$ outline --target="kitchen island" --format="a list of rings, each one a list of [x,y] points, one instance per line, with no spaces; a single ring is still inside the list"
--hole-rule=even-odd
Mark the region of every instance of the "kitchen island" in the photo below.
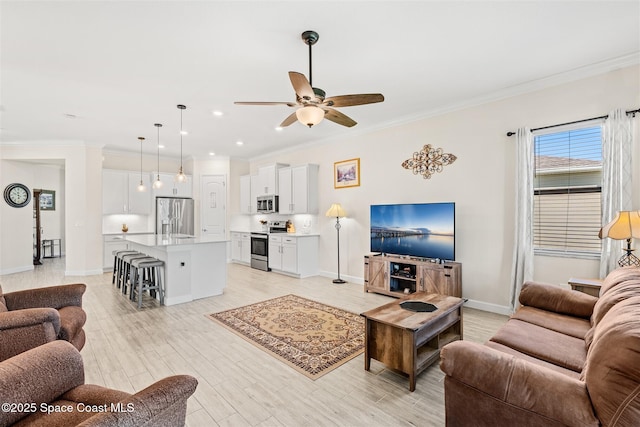
[[[168,306],[192,301],[198,299],[222,294],[226,284],[227,268],[226,264],[227,256],[227,240],[194,237],[179,235],[131,235],[125,237],[129,248],[159,259],[165,262],[163,279],[165,291],[164,303]]]

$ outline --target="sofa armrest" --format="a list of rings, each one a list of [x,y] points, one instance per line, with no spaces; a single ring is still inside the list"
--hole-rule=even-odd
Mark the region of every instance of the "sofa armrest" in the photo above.
[[[0,361],[7,359],[28,350],[52,341],[56,340],[60,331],[61,325],[58,311],[52,308],[34,308],[0,313]]]
[[[535,282],[524,282],[519,296],[519,300],[522,305],[574,316],[589,319],[592,314],[594,305],[599,298],[580,292],[561,288],[557,286]]]
[[[181,426],[185,423],[187,399],[194,393],[198,382],[194,377],[187,375],[177,375],[162,379],[137,393],[117,403],[118,411],[105,412],[97,414],[78,425],[84,427],[129,426],[143,426],[166,427]]]
[[[42,403],[52,402],[69,390],[84,383],[84,372],[82,359],[79,352],[69,342],[57,340],[38,347],[17,355],[0,363],[0,401],[4,404],[33,404],[38,410]],[[27,406],[26,412],[0,411],[0,425],[10,425],[36,411]]]
[[[595,416],[585,383],[560,373],[474,342],[458,341],[446,345],[441,352],[441,369],[448,376],[474,389],[491,397],[496,404],[510,405],[568,426],[582,426],[599,425],[599,420]],[[460,407],[473,406],[473,402],[460,402]],[[496,425],[500,425],[499,420],[492,420]]]
[[[48,307],[58,309],[67,306],[82,306],[82,298],[86,288],[86,284],[70,284],[64,285],[31,289],[7,293],[3,295],[6,301],[6,305],[9,311],[29,308]]]

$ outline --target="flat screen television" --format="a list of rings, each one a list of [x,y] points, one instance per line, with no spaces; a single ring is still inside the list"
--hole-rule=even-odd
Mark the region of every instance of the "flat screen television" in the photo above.
[[[444,203],[401,204],[385,205],[371,205],[370,209],[371,239],[371,252],[375,252],[414,257],[455,261],[455,202]]]

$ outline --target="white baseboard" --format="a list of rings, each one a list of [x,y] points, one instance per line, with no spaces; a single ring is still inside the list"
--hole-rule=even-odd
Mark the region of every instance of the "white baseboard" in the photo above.
[[[27,265],[29,266],[25,266],[10,268],[0,270],[0,275],[4,275],[17,273],[35,270],[33,265]]]
[[[364,285],[364,280],[362,277],[358,277],[341,274],[340,277],[341,279],[346,281],[350,283],[356,283],[354,284]],[[337,279],[337,274],[336,272],[324,271],[320,271],[317,275],[333,279]]]
[[[475,300],[469,299],[465,304],[465,306],[476,309],[493,313],[505,315],[511,315],[512,313],[511,309],[507,306],[503,306],[499,305]]]

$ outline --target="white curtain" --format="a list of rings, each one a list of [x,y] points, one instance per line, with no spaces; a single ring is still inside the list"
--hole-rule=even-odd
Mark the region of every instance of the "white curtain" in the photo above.
[[[517,130],[516,139],[516,198],[514,252],[511,280],[510,309],[514,312],[518,305],[518,298],[523,282],[533,279],[533,227],[532,223],[533,213],[533,188],[534,170],[533,137],[529,128],[522,128]]]
[[[632,120],[622,108],[610,112],[603,126],[603,139],[602,154],[603,158],[602,179],[602,225],[609,223],[615,216],[618,211],[624,210],[631,211],[632,195],[632,166],[631,162],[632,152]],[[608,273],[617,267],[616,261],[623,255],[622,247],[620,242],[605,237],[602,242],[600,269],[600,277],[604,278]]]

